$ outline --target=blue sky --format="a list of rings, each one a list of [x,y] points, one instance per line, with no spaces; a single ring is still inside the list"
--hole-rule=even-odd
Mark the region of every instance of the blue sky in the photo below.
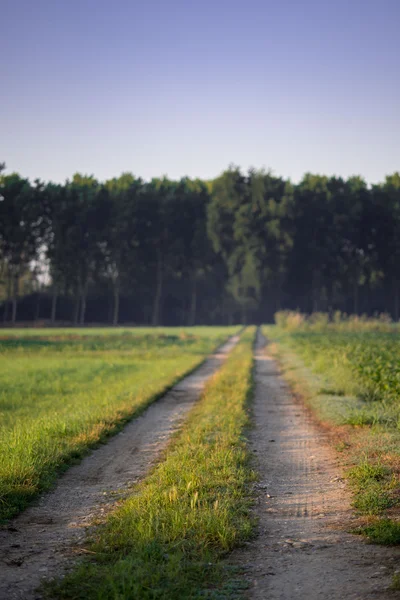
[[[359,173],[372,183],[400,168],[400,0],[246,0],[163,0],[1,0],[1,30],[0,161],[5,160],[9,169],[33,178],[63,181],[77,171],[93,174],[102,180],[128,170],[147,179],[165,174],[174,179],[185,175],[211,179],[230,164],[270,168],[276,173],[297,181],[306,171],[346,176]]]

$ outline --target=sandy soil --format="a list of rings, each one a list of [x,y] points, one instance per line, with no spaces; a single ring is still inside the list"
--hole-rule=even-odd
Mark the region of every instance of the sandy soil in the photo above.
[[[126,490],[141,478],[160,457],[171,435],[177,428],[188,411],[199,397],[206,382],[219,367],[238,340],[235,335],[199,368],[179,383],[161,399],[152,405],[139,417],[131,422],[105,445],[94,451],[78,465],[70,468],[60,480],[53,492],[43,495],[38,502],[0,530],[0,600],[30,600],[41,596],[35,591],[42,578],[51,577],[58,573],[82,552],[81,545],[89,526],[107,513]]]
[[[385,599],[399,597],[400,593],[389,590],[392,575],[400,566],[400,550],[368,544],[359,536],[346,533],[356,525],[356,519],[351,508],[351,497],[342,478],[342,473],[334,450],[329,446],[326,434],[313,423],[309,414],[299,402],[294,400],[280,375],[276,364],[266,352],[265,341],[259,332],[256,347],[256,389],[254,409],[254,428],[251,433],[251,448],[255,456],[255,466],[260,475],[257,491],[256,515],[259,520],[259,537],[242,551],[236,553],[235,562],[244,566],[244,572],[250,583],[249,597],[254,599],[283,600],[301,599],[316,600]]]

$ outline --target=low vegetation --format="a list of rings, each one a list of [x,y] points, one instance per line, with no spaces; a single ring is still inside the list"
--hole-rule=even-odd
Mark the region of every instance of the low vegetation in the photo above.
[[[359,529],[357,532],[364,533],[373,543],[387,545],[400,545],[400,523],[394,521],[390,519],[381,518]]]
[[[200,363],[208,353],[238,328],[205,328],[142,330],[94,330],[14,331],[0,337],[0,521],[9,518],[25,507],[34,496],[51,485],[59,473],[93,446],[115,431],[126,421],[136,415],[174,383]]]
[[[244,586],[222,560],[225,554],[251,536],[253,530],[249,510],[250,502],[247,491],[247,484],[252,478],[244,434],[248,421],[247,405],[252,386],[252,348],[254,333],[253,329],[244,334],[241,341],[218,373],[210,380],[200,401],[192,410],[183,428],[170,444],[165,460],[139,485],[132,490],[132,494],[103,525],[99,526],[88,548],[88,557],[63,580],[48,589],[48,596],[66,599],[105,600],[119,598],[166,599],[225,598],[227,591],[234,594]]]
[[[386,315],[371,319],[335,315],[331,317],[320,313],[308,316],[288,311],[277,315],[277,327],[266,327],[266,333],[275,344],[275,349],[288,379],[298,393],[302,395],[309,404],[320,421],[332,428],[338,440],[336,447],[341,453],[348,468],[347,475],[354,492],[354,506],[360,514],[366,516],[366,526],[359,529],[374,542],[392,544],[400,542],[398,515],[400,500],[400,360],[399,326],[390,322]]]

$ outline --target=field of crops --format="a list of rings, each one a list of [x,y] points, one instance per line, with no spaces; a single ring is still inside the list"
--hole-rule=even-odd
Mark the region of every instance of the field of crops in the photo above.
[[[348,475],[355,492],[354,504],[360,513],[367,515],[395,516],[400,496],[400,333],[397,326],[384,323],[358,323],[320,324],[302,322],[299,318],[295,327],[266,327],[266,333],[275,344],[275,351],[280,360],[286,377],[294,388],[307,402],[321,421],[336,429],[339,441],[337,447],[345,456],[345,463],[350,467]],[[400,541],[400,529],[396,519],[385,533],[381,536],[382,522],[386,528],[389,522],[377,520],[380,534],[374,538],[375,533],[371,532],[371,538],[385,542],[388,538]]]
[[[175,382],[201,362],[211,351],[238,328],[202,327],[182,330],[177,328],[159,329],[14,330],[2,332],[0,336],[0,456],[0,521],[11,516],[20,510],[40,491],[49,487],[66,466],[138,413]]]
[[[336,397],[336,404],[339,411],[335,418],[340,422],[358,425],[384,424],[389,427],[400,428],[400,336],[395,330],[391,333],[381,332],[338,332],[333,330],[320,332],[310,331],[296,331],[281,335],[280,341],[283,346],[293,351],[315,374],[320,376],[320,395]],[[327,402],[326,410],[334,409],[333,401]]]

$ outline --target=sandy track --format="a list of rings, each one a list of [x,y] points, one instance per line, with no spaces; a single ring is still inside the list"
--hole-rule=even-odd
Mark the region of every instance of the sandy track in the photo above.
[[[256,389],[254,409],[254,428],[251,433],[251,448],[255,454],[255,465],[260,475],[260,481],[257,485],[258,502],[255,509],[259,522],[259,537],[242,552],[238,552],[235,557],[250,580],[249,596],[254,599],[283,600],[319,600],[382,599],[399,597],[400,593],[389,590],[392,572],[399,566],[400,549],[386,548],[368,544],[358,536],[347,533],[355,523],[350,504],[351,498],[342,477],[341,469],[334,453],[327,443],[326,434],[313,423],[308,413],[292,396],[279,374],[276,364],[265,351],[263,338],[259,332],[256,347]]]
[[[0,531],[0,600],[30,600],[41,596],[34,592],[42,578],[58,574],[64,565],[80,552],[79,545],[84,538],[87,527],[111,508],[116,499],[114,493],[117,489],[122,493],[144,475],[160,456],[172,434],[177,428],[188,411],[199,397],[206,382],[218,369],[239,338],[235,335],[195,371],[180,382],[162,398],[153,404],[139,417],[131,422],[105,445],[94,451],[78,465],[70,468],[60,480],[53,492],[43,495],[37,503],[29,508]]]

